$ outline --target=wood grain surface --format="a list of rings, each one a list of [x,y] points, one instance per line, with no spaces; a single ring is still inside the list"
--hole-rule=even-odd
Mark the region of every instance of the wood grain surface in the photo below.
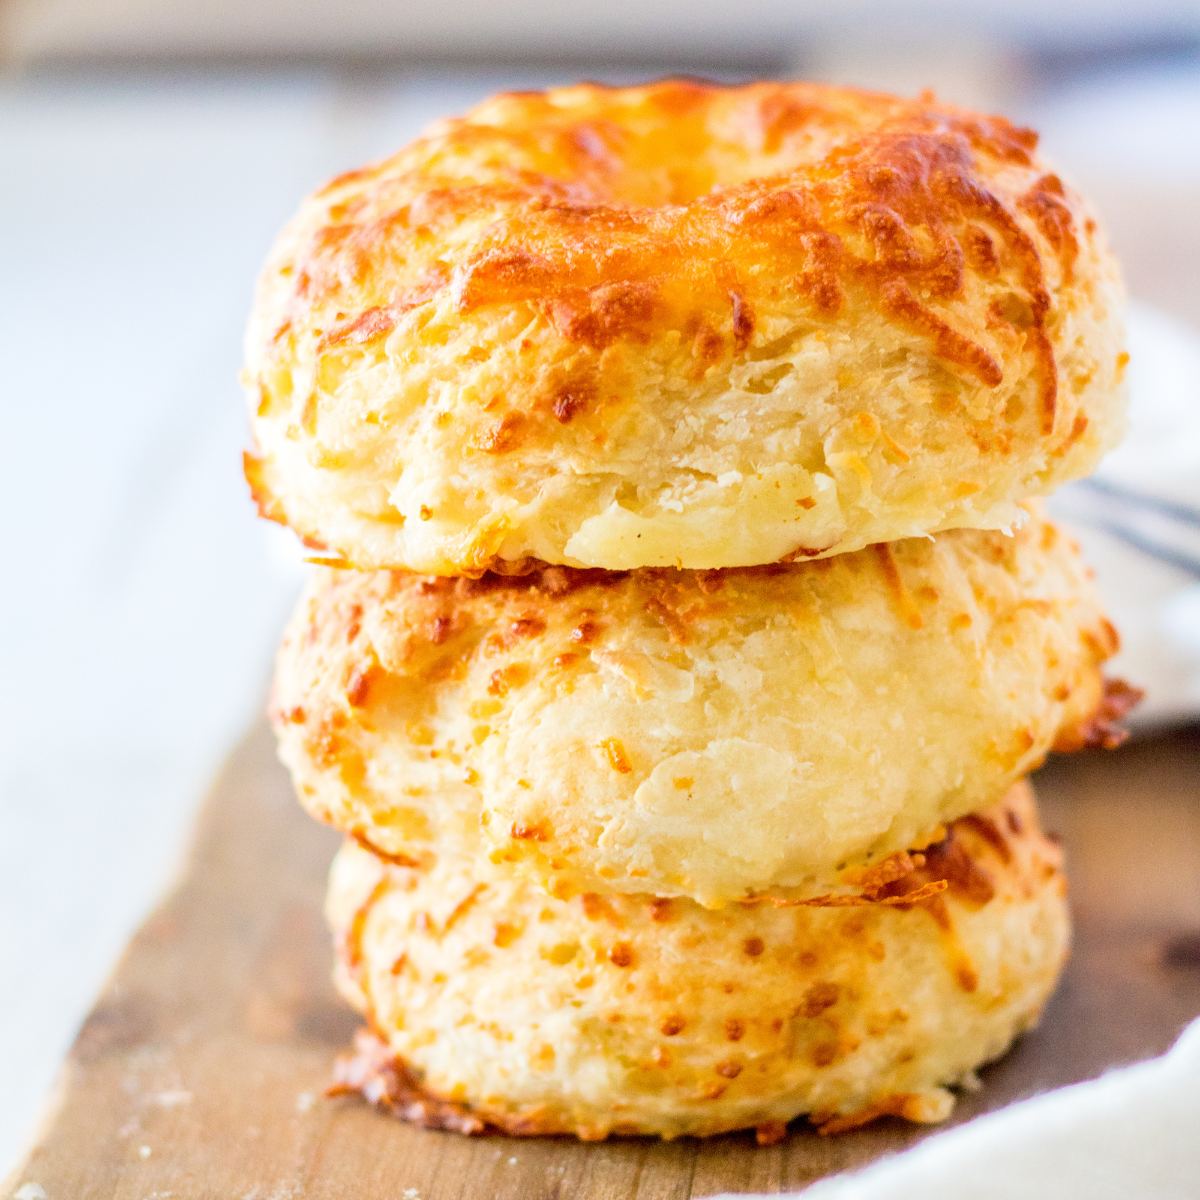
[[[323,1098],[333,1058],[348,1043],[356,1022],[329,985],[330,944],[320,916],[324,876],[338,838],[300,813],[265,728],[257,727],[231,757],[203,810],[186,869],[175,890],[132,941],[68,1057],[54,1113],[2,1195],[36,1183],[48,1200],[320,1200],[538,1198],[676,1200],[723,1191],[787,1191],[910,1145],[930,1132],[890,1120],[838,1138],[820,1138],[801,1122],[776,1146],[758,1149],[749,1134],[665,1143],[636,1139],[586,1145],[563,1139],[468,1138],[407,1127],[353,1100]],[[1047,1088],[1095,1076],[1106,1067],[1161,1053],[1200,1008],[1200,728],[1109,751],[1056,760],[1038,778],[1046,824],[1065,838],[1077,924],[1075,950],[1066,976],[1040,1027],[983,1076],[983,1088],[961,1098],[953,1121],[961,1121]]]

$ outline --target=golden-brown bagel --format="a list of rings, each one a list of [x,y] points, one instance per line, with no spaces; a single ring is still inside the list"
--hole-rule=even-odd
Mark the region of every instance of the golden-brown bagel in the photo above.
[[[1002,528],[1021,516],[1013,504],[1089,472],[1123,428],[1121,289],[1115,263],[1083,202],[1037,157],[1033,132],[941,103],[804,84],[759,84],[735,89],[674,81],[627,89],[586,86],[497,97],[458,120],[444,121],[391,159],[337,179],[302,205],[265,267],[247,337],[247,386],[258,448],[246,470],[263,514],[291,525],[313,546],[353,566],[468,575],[528,557],[577,566],[719,568],[819,556],[955,527]]]
[[[1035,1022],[1064,959],[1070,933],[1058,850],[1041,835],[1028,789],[1019,784],[999,807],[953,824],[948,839],[930,848],[920,872],[891,886],[890,900],[945,880],[949,888],[918,905],[823,908],[732,905],[718,913],[685,901],[610,894],[556,900],[513,877],[445,858],[426,868],[394,868],[350,843],[335,861],[327,909],[340,949],[336,980],[345,996],[368,1016],[379,1043],[342,1068],[342,1082],[412,1120],[473,1133],[492,1127],[515,1134],[567,1133],[590,1139],[614,1134],[704,1135],[753,1126],[768,1140],[797,1115],[810,1113],[826,1133],[887,1113],[925,1121],[945,1118],[953,1103],[945,1088],[1004,1051],[1015,1035]]]
[[[272,707],[282,755],[310,812],[388,854],[415,859],[436,849],[518,863],[556,894],[601,890],[685,895],[711,906],[758,893],[812,896],[857,887],[865,872],[931,839],[940,823],[992,804],[1061,739],[1076,741],[1103,698],[1100,664],[1117,645],[1073,544],[1036,514],[1016,535],[962,529],[815,562],[705,573],[669,570],[610,573],[547,567],[526,576],[452,580],[384,572],[319,570],[298,606],[279,655]]]

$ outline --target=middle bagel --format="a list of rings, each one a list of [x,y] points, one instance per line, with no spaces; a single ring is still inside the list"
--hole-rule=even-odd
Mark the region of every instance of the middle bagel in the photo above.
[[[547,566],[524,576],[453,580],[387,572],[318,571],[302,599],[280,652],[272,709],[282,753],[308,809],[393,860],[412,863],[434,849],[518,863],[557,895],[603,890],[687,896],[711,907],[761,893],[799,899],[851,888],[884,859],[937,839],[940,824],[993,804],[1058,742],[1075,745],[1104,698],[1100,665],[1117,647],[1075,546],[1036,512],[1015,536],[968,529],[888,544],[815,562],[713,572],[648,570],[620,574]]]

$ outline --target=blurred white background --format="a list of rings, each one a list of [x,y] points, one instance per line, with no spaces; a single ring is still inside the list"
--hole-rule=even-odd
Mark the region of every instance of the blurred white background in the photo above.
[[[465,108],[494,90],[590,77],[618,83],[681,70],[726,78],[802,74],[907,91],[933,85],[945,98],[998,108],[1043,130],[1047,149],[1098,201],[1127,260],[1133,292],[1175,314],[1174,334],[1152,315],[1143,336],[1172,342],[1188,375],[1188,325],[1200,327],[1196,224],[1200,211],[1200,7],[1189,0],[946,3],[630,0],[581,6],[546,0],[319,3],[315,0],[0,0],[0,510],[8,520],[0,606],[0,1175],[19,1148],[73,1033],[126,938],[175,871],[192,815],[221,756],[261,707],[274,646],[301,572],[282,532],[255,521],[239,473],[247,431],[237,384],[241,333],[255,274],[275,231],[303,194],[329,176],[396,148],[437,116]]]

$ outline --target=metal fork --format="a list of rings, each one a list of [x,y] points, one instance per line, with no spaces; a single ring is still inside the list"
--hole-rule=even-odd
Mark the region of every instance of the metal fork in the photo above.
[[[1092,526],[1124,542],[1149,557],[1200,578],[1200,555],[1173,540],[1176,530],[1193,534],[1189,541],[1200,540],[1200,507],[1164,499],[1100,479],[1090,478],[1075,484],[1074,488],[1088,491],[1101,502],[1099,506],[1081,504],[1072,507],[1071,519]],[[1151,530],[1139,526],[1138,522],[1149,522]]]

